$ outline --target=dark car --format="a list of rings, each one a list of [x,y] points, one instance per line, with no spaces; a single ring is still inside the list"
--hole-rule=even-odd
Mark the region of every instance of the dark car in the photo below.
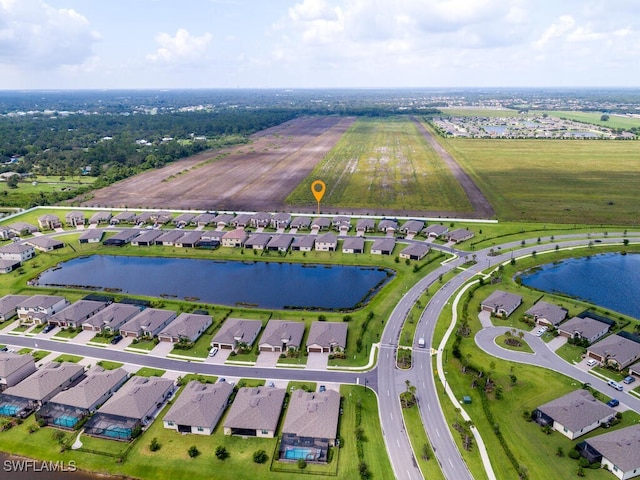
[[[112,338],[110,343],[112,344],[116,344],[121,341],[123,337],[121,335],[117,335]]]
[[[5,346],[1,348],[0,347],[0,351],[3,352],[7,352],[8,350],[9,349]]]
[[[48,333],[54,329],[55,327],[55,325],[51,324],[47,324],[42,331],[42,333]]]
[[[619,405],[620,401],[614,398],[607,402],[607,405],[611,407],[615,407]]]

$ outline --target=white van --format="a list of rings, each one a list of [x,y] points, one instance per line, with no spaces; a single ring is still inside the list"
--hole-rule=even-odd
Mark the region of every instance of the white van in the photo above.
[[[421,348],[425,348],[426,344],[424,337],[420,337],[418,341],[418,346]]]
[[[619,391],[623,391],[623,386],[620,384],[612,380],[610,380],[609,382],[608,380],[608,385],[613,388],[614,388]]]

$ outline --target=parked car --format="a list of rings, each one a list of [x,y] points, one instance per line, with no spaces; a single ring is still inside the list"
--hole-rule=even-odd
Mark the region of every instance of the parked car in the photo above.
[[[218,348],[216,347],[212,347],[209,352],[209,356],[212,357],[216,355],[218,351]]]
[[[3,352],[7,352],[8,350],[8,349],[5,345],[5,347],[0,348],[0,351]]]
[[[632,376],[628,376],[624,378],[623,383],[628,384],[630,384],[634,382],[635,380],[636,379]]]
[[[319,392],[325,392],[326,390],[326,386],[324,385],[320,385],[319,390]]]
[[[116,344],[122,340],[122,335],[117,335],[112,338],[110,343],[115,345]]]
[[[586,363],[586,364],[588,367],[592,367],[596,365],[597,363],[598,362],[594,359],[589,359]]]
[[[607,405],[611,407],[615,407],[619,405],[619,400],[612,398],[611,400],[607,402]]]
[[[48,333],[54,329],[55,327],[55,325],[51,324],[47,324],[42,331],[42,333]]]
[[[612,380],[610,380],[609,382],[608,380],[608,385],[613,388],[614,388],[619,391],[623,391],[623,386],[620,384]]]

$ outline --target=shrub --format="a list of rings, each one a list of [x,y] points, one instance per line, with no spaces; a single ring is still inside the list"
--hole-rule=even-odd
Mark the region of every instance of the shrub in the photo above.
[[[215,455],[218,459],[223,460],[224,460],[229,457],[229,453],[227,452],[226,448],[222,446],[218,446],[215,451]]]
[[[156,437],[154,437],[151,441],[149,447],[150,451],[154,452],[159,450],[161,446]]]
[[[188,450],[188,453],[189,457],[193,458],[197,457],[200,453],[197,447],[194,445],[195,446],[191,446]]]
[[[305,460],[303,459],[298,459],[297,464],[298,468],[301,469],[301,470],[306,468],[307,464]]]
[[[261,449],[253,453],[253,460],[255,463],[262,464],[266,462],[268,458],[268,456],[265,450]]]
[[[571,459],[576,459],[580,458],[580,453],[576,450],[574,449],[570,450],[570,451],[568,455]]]

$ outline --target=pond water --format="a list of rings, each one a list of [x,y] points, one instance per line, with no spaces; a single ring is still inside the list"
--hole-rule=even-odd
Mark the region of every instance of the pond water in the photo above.
[[[232,306],[239,305],[278,309],[294,308],[349,309],[368,299],[393,273],[389,270],[379,268],[352,266],[309,265],[273,262],[262,262],[218,261],[198,259],[92,255],[73,259],[43,273],[37,281],[37,285],[78,287],[120,292],[148,296],[185,299]]]
[[[521,278],[523,284],[547,292],[557,292],[582,299],[594,304],[640,319],[640,254],[627,254],[610,253],[570,259],[554,264],[547,264],[533,271],[524,273]]]

